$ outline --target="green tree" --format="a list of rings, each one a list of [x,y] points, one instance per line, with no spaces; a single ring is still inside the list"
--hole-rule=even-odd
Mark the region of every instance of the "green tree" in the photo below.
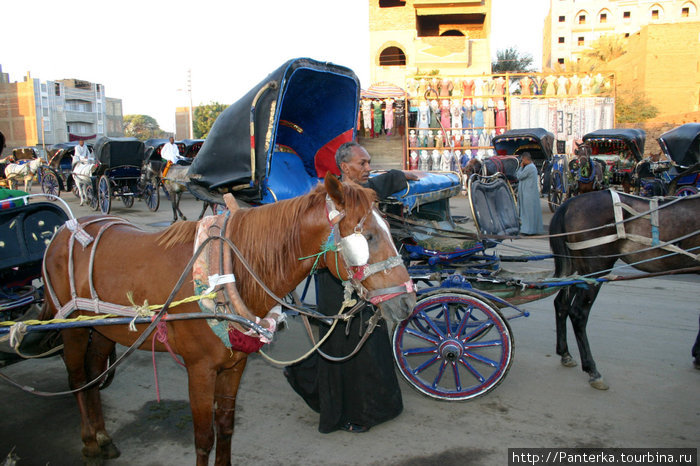
[[[607,34],[602,36],[591,44],[589,48],[585,50],[583,55],[585,60],[589,62],[595,67],[609,62],[621,56],[626,53],[626,40],[623,35],[615,34]]]
[[[206,105],[201,105],[194,108],[193,126],[194,138],[206,138],[208,135],[210,130],[216,119],[228,106],[217,102],[211,102]]]
[[[124,130],[125,136],[137,138],[143,140],[151,138],[157,138],[164,137],[168,134],[162,130],[155,119],[149,115],[135,114],[125,115],[123,119],[124,123]]]
[[[519,72],[529,72],[534,71],[533,66],[533,57],[528,53],[521,53],[516,46],[504,49],[498,50],[496,54],[496,60],[492,62],[492,73]]]
[[[659,111],[646,97],[643,93],[637,90],[623,90],[617,89],[615,106],[616,120],[619,123],[632,123],[641,122],[653,118],[658,115]]]

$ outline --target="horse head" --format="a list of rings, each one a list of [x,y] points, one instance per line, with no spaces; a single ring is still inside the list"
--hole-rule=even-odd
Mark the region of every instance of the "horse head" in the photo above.
[[[466,166],[464,166],[462,170],[464,175],[470,177],[471,175],[480,173],[482,168],[482,163],[477,158],[473,158],[467,162]]]
[[[330,236],[336,244],[334,257],[326,257],[326,264],[332,274],[341,280],[350,282],[361,297],[379,307],[384,318],[388,321],[398,322],[408,317],[414,307],[416,298],[414,285],[393,242],[388,224],[382,217],[374,204],[376,196],[373,191],[353,183],[341,183],[333,176],[327,176],[324,183],[327,193],[326,204],[331,230]]]

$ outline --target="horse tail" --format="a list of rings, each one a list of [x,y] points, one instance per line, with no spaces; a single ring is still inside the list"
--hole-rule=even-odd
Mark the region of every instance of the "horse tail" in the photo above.
[[[573,267],[570,255],[570,250],[566,244],[566,237],[562,235],[566,230],[565,218],[570,202],[574,199],[572,198],[563,203],[555,212],[550,222],[549,232],[550,236],[549,240],[555,264],[555,277],[562,277],[571,275],[573,272]]]

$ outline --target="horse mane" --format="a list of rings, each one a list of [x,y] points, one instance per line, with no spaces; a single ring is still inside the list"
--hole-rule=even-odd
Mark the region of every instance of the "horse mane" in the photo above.
[[[313,208],[319,213],[326,211],[317,208],[325,205],[326,189],[320,184],[316,189],[306,195],[255,208],[240,210],[234,214],[231,230],[231,239],[241,251],[253,269],[270,289],[275,290],[285,289],[289,283],[291,271],[298,269],[304,245],[308,239],[301,236],[302,226],[310,221],[306,218],[313,213]],[[347,221],[358,223],[360,219],[371,207],[377,196],[374,191],[352,183],[342,183],[346,205],[353,205],[353,212],[346,212]],[[269,301],[269,296],[251,279],[237,281],[237,285],[243,299],[251,306],[260,306]],[[237,277],[248,275],[240,261],[235,261],[234,270]],[[325,237],[319,240],[316,252],[321,250]]]
[[[198,222],[194,221],[184,221],[182,222],[177,222],[171,225],[160,234],[157,239],[157,244],[165,249],[171,248],[177,245],[193,241],[197,230]]]

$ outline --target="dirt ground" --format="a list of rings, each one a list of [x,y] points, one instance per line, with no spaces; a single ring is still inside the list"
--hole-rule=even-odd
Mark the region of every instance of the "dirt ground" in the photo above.
[[[698,330],[698,276],[685,275],[605,285],[592,311],[588,328],[594,357],[611,388],[607,392],[592,389],[580,368],[564,368],[554,352],[555,334],[552,297],[523,306],[532,315],[510,322],[515,336],[515,359],[505,381],[490,394],[469,402],[442,402],[423,396],[401,379],[405,411],[396,419],[361,434],[342,432],[321,435],[317,430],[318,418],[289,387],[280,370],[257,355],[251,355],[238,396],[232,463],[276,465],[502,465],[508,462],[508,447],[674,447],[697,448],[700,429],[700,372],[692,367],[690,350]],[[195,458],[185,372],[165,354],[156,354],[161,402],[156,401],[153,366],[149,352],[138,352],[119,368],[112,386],[102,392],[107,428],[123,455],[109,465],[169,465],[194,464]],[[12,451],[19,457],[18,465],[79,465],[81,447],[78,409],[72,397],[40,398],[0,382],[0,459]],[[47,391],[67,390],[66,374],[60,357],[18,363],[0,370],[23,384]],[[298,321],[292,318],[290,328],[279,334],[268,352],[277,358],[292,359],[309,348]],[[139,201],[132,209],[116,208],[114,212],[152,229],[165,226],[171,214],[166,203],[153,215]],[[501,254],[519,254],[520,248],[537,253],[549,250],[544,240],[527,240],[499,245]],[[554,268],[550,261],[520,265],[518,271]],[[195,218],[200,206],[189,197],[184,200],[187,217]],[[454,213],[466,215],[465,199],[457,197],[452,205]],[[574,357],[579,358],[572,334],[568,340]],[[87,208],[76,208],[76,215],[88,214]],[[65,197],[76,206],[71,194]]]

